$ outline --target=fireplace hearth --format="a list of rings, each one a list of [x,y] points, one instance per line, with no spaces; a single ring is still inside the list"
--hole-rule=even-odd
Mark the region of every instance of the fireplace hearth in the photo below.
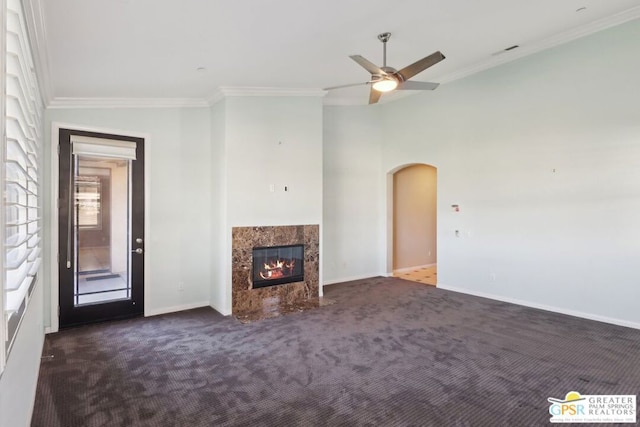
[[[251,321],[314,308],[319,306],[319,273],[320,269],[319,242],[320,231],[317,224],[305,225],[253,226],[233,227],[231,247],[232,251],[232,314],[241,321]],[[254,250],[265,249],[268,254],[259,254],[259,250],[254,256]],[[268,252],[279,246],[279,252]]]
[[[290,245],[263,247],[254,247],[252,253],[252,276],[253,288],[258,288],[302,281],[304,280],[304,245],[299,244],[297,245]]]

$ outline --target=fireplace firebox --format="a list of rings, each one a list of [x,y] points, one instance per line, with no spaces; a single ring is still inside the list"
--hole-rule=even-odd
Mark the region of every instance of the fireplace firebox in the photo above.
[[[301,243],[297,245],[276,246],[268,247],[254,247],[252,260],[253,268],[253,288],[258,288],[294,282],[304,281],[304,247]]]

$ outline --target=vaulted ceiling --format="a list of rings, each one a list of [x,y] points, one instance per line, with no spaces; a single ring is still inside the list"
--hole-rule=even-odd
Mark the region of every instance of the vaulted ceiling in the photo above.
[[[347,57],[357,53],[378,64],[382,64],[382,46],[376,35],[387,31],[393,33],[388,45],[388,64],[400,68],[437,50],[447,55],[445,60],[416,76],[414,80],[445,83],[490,67],[632,19],[640,18],[640,0],[400,0],[393,2],[378,0],[336,0],[314,1],[292,0],[54,0],[25,0],[33,16],[32,29],[37,48],[37,59],[49,102],[71,99],[181,99],[187,102],[205,102],[221,87],[261,87],[314,89],[369,80],[367,72]],[[366,103],[368,87],[332,90],[324,100],[329,103]],[[510,51],[503,50],[514,45],[520,46]]]

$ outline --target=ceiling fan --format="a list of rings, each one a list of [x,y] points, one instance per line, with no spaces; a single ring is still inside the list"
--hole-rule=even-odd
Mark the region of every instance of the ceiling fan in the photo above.
[[[383,66],[379,67],[358,54],[349,57],[368,71],[371,75],[371,80],[363,83],[350,84],[337,86],[326,88],[323,90],[330,90],[363,85],[371,84],[369,104],[373,104],[377,103],[383,93],[395,90],[435,90],[440,85],[437,83],[411,81],[409,79],[446,58],[439,50],[407,66],[399,71],[386,65],[386,44],[392,33],[386,32],[378,35],[378,39],[383,43]]]

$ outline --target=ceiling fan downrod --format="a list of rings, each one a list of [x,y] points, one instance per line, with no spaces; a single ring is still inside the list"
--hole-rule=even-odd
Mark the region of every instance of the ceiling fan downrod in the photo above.
[[[383,43],[383,67],[387,67],[387,61],[386,44],[388,40],[389,40],[391,36],[391,32],[386,32],[378,35],[378,39]]]

